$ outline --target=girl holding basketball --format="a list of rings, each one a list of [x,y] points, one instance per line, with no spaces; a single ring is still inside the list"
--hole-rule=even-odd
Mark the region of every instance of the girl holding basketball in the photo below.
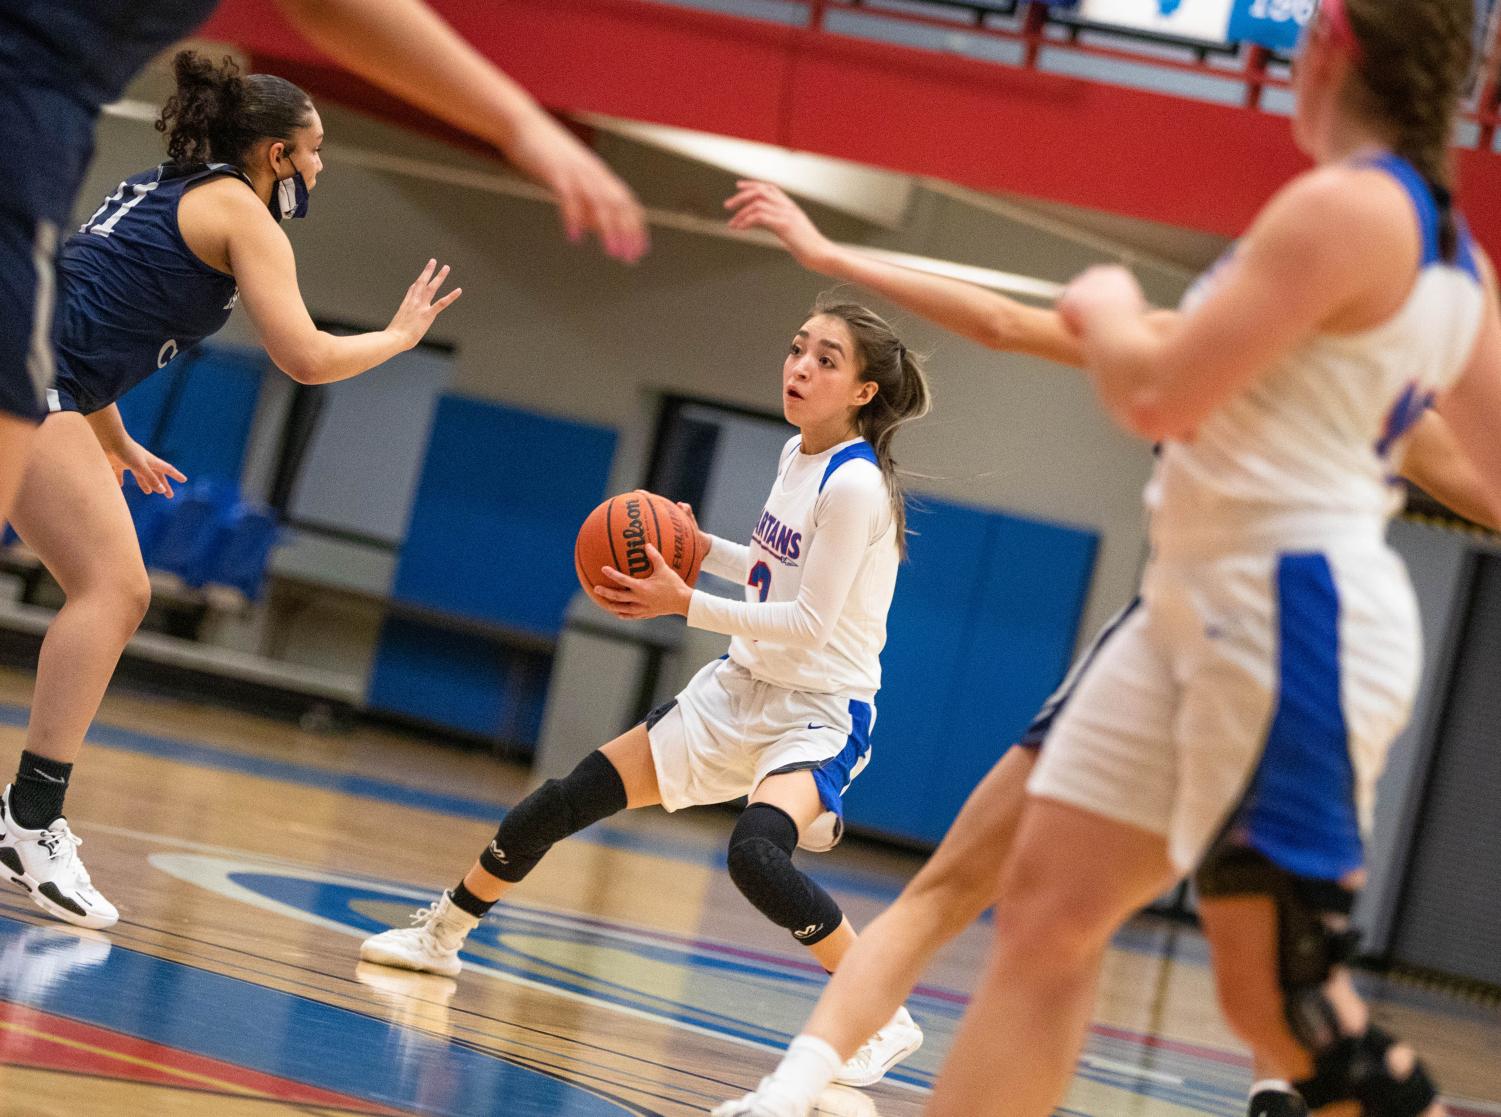
[[[796,332],[782,369],[782,405],[787,420],[800,429],[781,454],[774,486],[748,546],[698,532],[705,569],[747,586],[744,602],[692,590],[652,548],[650,576],[635,580],[609,568],[594,596],[623,618],[684,615],[691,626],[732,636],[728,655],[705,666],[676,698],[584,760],[563,780],[550,780],[512,809],[462,881],[415,917],[415,927],[376,934],[360,947],[366,961],[451,975],[459,972],[463,940],[489,909],[528,874],[556,842],[618,811],[660,804],[668,811],[750,797],[729,841],[728,868],[735,885],[757,909],[796,938],[831,973],[857,937],[833,898],[792,863],[793,850],[828,851],[842,835],[842,795],[868,761],[886,620],[904,547],[906,509],[891,446],[898,428],[928,412],[929,394],[923,369],[886,322],[862,306],[821,302]],[[921,1032],[901,1007],[838,1074],[845,1084],[868,1086],[921,1043]]]

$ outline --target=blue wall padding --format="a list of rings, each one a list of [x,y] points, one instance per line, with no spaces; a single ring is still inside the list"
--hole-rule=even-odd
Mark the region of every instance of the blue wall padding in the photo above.
[[[118,406],[130,436],[186,473],[190,479],[213,478],[239,484],[246,447],[266,368],[265,356],[257,350],[209,344],[184,353],[123,397]]]
[[[383,711],[492,740],[533,747],[538,739],[551,657],[545,653],[513,649],[487,637],[407,618],[391,617],[384,622],[370,684],[371,705]]]
[[[1017,737],[1065,673],[1075,644],[1099,541],[1094,532],[923,498],[910,514],[910,561],[902,568],[890,617],[871,763],[846,796],[847,819],[854,825],[927,843],[939,841],[970,791]]]
[[[909,507],[909,527],[919,534],[909,537],[909,562],[902,567],[888,624],[888,639],[882,655],[883,686],[876,699],[877,717],[871,736],[871,762],[845,797],[847,821],[895,834],[922,838],[933,830],[931,796],[942,775],[936,762],[947,750],[945,717],[956,696],[954,688],[970,644],[980,581],[986,566],[985,544],[989,526],[986,513],[922,499],[922,511]]]
[[[393,595],[398,601],[533,636],[555,637],[562,628],[565,609],[578,588],[572,559],[575,536],[584,519],[605,495],[617,435],[609,429],[536,414],[475,399],[447,395],[440,400],[406,538],[400,551]],[[495,740],[533,746],[538,737],[552,658],[548,654],[505,647],[504,636],[456,632],[440,624],[392,618],[384,625],[366,698],[370,707]]]
[[[440,401],[407,535],[399,559],[393,594],[398,600],[551,638],[561,631],[566,606],[578,588],[572,557],[577,528],[604,496],[617,439],[612,429],[540,415],[470,398],[445,396]]]

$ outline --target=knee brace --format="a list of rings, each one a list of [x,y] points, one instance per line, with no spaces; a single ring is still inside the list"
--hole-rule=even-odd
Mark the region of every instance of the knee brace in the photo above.
[[[1279,867],[1256,851],[1224,842],[1209,854],[1195,878],[1200,894],[1207,898],[1257,894],[1271,899],[1277,912],[1279,975],[1285,1017],[1291,1032],[1314,1060],[1315,1074],[1295,1084],[1312,1110],[1343,1101],[1359,1101],[1364,1117],[1418,1117],[1437,1097],[1433,1084],[1419,1062],[1400,1082],[1391,1072],[1386,1057],[1395,1040],[1374,1026],[1360,1036],[1342,1035],[1335,1010],[1323,990],[1334,969],[1352,958],[1359,937],[1348,925],[1356,893],[1336,882],[1299,877]]]
[[[1278,979],[1283,995],[1283,1011],[1293,1036],[1313,1055],[1332,1046],[1341,1038],[1337,1017],[1323,990],[1334,969],[1352,956],[1359,937],[1348,926],[1355,893],[1334,882],[1301,878],[1281,868],[1257,851],[1224,841],[1208,854],[1194,880],[1201,895],[1209,899],[1232,896],[1263,896],[1271,900],[1276,911],[1279,968]]]
[[[556,842],[624,809],[627,803],[625,787],[615,767],[598,751],[589,754],[566,778],[549,780],[515,806],[503,819],[491,844],[480,855],[481,868],[505,882],[516,883],[524,878]]]
[[[1399,1041],[1379,1028],[1372,1026],[1360,1036],[1340,1038],[1332,1047],[1316,1053],[1314,1075],[1294,1084],[1312,1110],[1340,1102],[1355,1101],[1361,1106],[1362,1117],[1419,1117],[1437,1098],[1437,1088],[1421,1063],[1414,1055],[1412,1066],[1403,1078],[1396,1077],[1389,1064],[1389,1051]]]
[[[818,885],[794,866],[791,858],[799,837],[796,825],[788,813],[767,803],[753,803],[742,813],[731,835],[727,858],[729,873],[738,890],[768,919],[791,932],[799,942],[808,947],[831,935],[843,922],[843,914],[835,901]]]

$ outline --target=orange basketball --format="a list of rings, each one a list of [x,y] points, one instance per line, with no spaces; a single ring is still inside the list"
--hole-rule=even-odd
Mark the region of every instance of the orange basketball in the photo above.
[[[651,565],[645,549],[648,544],[655,546],[666,562],[690,585],[695,583],[703,557],[692,522],[674,502],[656,494],[637,490],[607,499],[590,514],[579,531],[575,548],[575,566],[581,585],[594,600],[594,585],[611,586],[602,572],[605,565],[637,578],[649,576]]]

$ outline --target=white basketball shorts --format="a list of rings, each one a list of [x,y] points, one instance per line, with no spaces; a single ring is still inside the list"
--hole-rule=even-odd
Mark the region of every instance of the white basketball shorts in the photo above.
[[[1408,719],[1420,672],[1420,637],[1415,599],[1401,560],[1386,547],[1363,546],[1344,552],[1260,554],[1152,561],[1145,575],[1141,603],[1098,648],[1047,733],[1029,791],[1164,836],[1176,867],[1189,873],[1220,834],[1253,848],[1294,874],[1336,880],[1363,864],[1362,840],[1371,819],[1375,787],[1389,747]]]
[[[746,669],[725,657],[703,667],[672,702],[651,714],[646,723],[664,809],[726,802],[751,793],[768,775],[795,770],[811,770],[826,812],[801,838],[802,847],[820,852],[834,846],[843,832],[843,794],[870,759],[870,732],[875,716],[872,704],[838,695],[793,691],[755,679]]]

